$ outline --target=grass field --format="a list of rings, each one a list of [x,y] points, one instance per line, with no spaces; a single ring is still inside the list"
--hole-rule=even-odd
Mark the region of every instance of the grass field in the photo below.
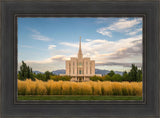
[[[50,80],[46,82],[39,80],[33,81],[29,79],[28,79],[24,81],[22,81],[18,80],[18,95],[63,95],[65,96],[70,95],[75,96],[80,95],[85,96],[83,95],[94,96],[142,96],[142,82],[121,82],[101,81],[96,82],[92,81],[86,82],[79,82],[61,81],[56,81]]]
[[[140,96],[89,96],[85,95],[83,96],[75,95],[77,96],[71,95],[62,95],[64,96],[58,95],[45,95],[39,96],[41,95],[37,96],[39,95],[27,95],[23,96],[19,95],[18,98],[18,100],[142,100],[142,97]]]

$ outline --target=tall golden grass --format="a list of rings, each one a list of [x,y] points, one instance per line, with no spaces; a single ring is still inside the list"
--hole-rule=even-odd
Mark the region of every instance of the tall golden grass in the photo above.
[[[33,81],[29,79],[27,79],[24,81],[18,80],[18,95],[121,95],[142,96],[142,82],[112,82],[108,81],[100,82],[101,81],[95,82],[91,81],[87,82],[78,82],[60,81],[56,81],[50,80],[46,82],[44,82],[40,80]]]

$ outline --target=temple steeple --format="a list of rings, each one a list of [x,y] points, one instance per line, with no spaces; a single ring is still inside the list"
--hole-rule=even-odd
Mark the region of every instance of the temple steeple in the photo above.
[[[79,45],[78,58],[80,58],[78,59],[83,58],[83,56],[81,48],[81,37],[80,35]]]

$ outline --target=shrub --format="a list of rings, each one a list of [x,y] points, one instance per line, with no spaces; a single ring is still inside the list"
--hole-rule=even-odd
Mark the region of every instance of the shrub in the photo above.
[[[103,75],[104,81],[111,81],[111,77],[109,75],[105,75],[104,77]]]
[[[99,77],[95,75],[95,76],[90,77],[90,80],[93,81],[97,81],[101,78]]]
[[[69,76],[64,76],[54,75],[50,75],[50,79],[56,81],[70,81],[71,79],[71,77]]]

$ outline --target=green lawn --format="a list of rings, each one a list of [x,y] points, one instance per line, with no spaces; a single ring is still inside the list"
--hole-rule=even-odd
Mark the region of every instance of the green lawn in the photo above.
[[[44,96],[46,95],[40,96],[27,95],[25,96],[18,96],[18,100],[142,100],[142,97],[140,96],[79,96],[77,95],[78,96],[68,95],[58,95],[60,96],[56,95],[48,95]]]

